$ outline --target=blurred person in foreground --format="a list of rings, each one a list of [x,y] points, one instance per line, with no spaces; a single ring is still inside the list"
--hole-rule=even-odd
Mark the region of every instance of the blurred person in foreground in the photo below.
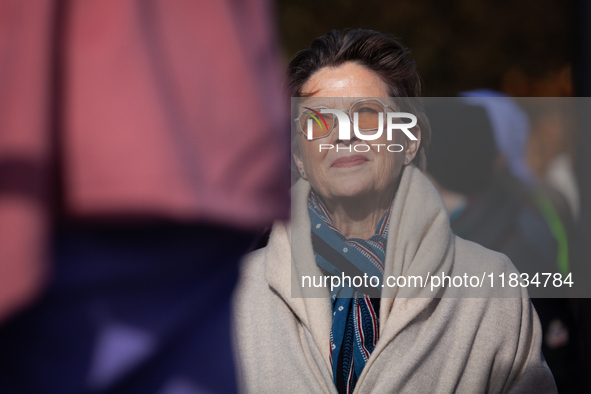
[[[0,0],[0,393],[33,393],[231,393],[236,391],[230,332],[230,296],[237,279],[237,260],[253,241],[257,233],[276,218],[286,218],[289,171],[280,164],[288,149],[287,139],[281,131],[283,103],[268,8],[265,0],[208,2],[107,0],[73,1],[22,1]]]
[[[420,103],[412,99],[420,94],[420,80],[414,63],[408,59],[408,52],[390,36],[367,30],[332,31],[292,57],[287,74],[292,100],[292,149],[296,179],[292,187],[292,222],[275,222],[267,247],[251,253],[245,260],[241,280],[235,296],[235,332],[244,392],[407,393],[502,393],[509,392],[556,393],[553,378],[541,355],[541,328],[525,289],[512,288],[504,299],[490,297],[461,298],[453,288],[444,288],[435,296],[425,296],[422,290],[352,284],[310,289],[298,285],[299,278],[310,274],[316,278],[365,275],[378,278],[383,285],[385,277],[449,273],[516,272],[507,257],[452,235],[446,210],[434,187],[423,173],[431,131]],[[338,136],[341,122],[356,124],[360,133],[377,134],[388,113],[397,111],[414,113],[418,122],[410,130],[412,138],[397,128],[393,136],[400,149],[394,152],[381,148],[389,143],[384,132],[371,144],[356,134],[349,139]],[[314,120],[334,109],[347,111],[344,117],[325,115],[323,126]],[[321,144],[340,148],[320,149]]]
[[[531,279],[537,273],[557,273],[568,274],[568,238],[562,223],[570,218],[570,213],[559,216],[546,193],[553,192],[536,185],[533,175],[523,160],[527,140],[528,120],[524,111],[509,97],[491,97],[448,98],[438,101],[432,100],[426,108],[432,127],[438,131],[432,142],[430,149],[428,174],[439,192],[448,210],[452,229],[456,235],[507,255],[521,273],[527,273]],[[543,336],[542,351],[553,373],[560,393],[577,392],[579,376],[573,306],[570,299],[531,298],[541,321]],[[552,193],[552,202],[561,196]],[[556,232],[556,220],[561,230]]]

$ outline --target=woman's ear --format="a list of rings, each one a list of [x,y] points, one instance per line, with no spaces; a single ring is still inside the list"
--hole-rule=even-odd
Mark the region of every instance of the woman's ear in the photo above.
[[[305,169],[304,171],[304,166],[303,162],[301,158],[298,154],[294,153],[292,155],[297,168],[302,178],[307,179],[306,176]]]
[[[409,138],[407,138],[407,146],[404,152],[405,158],[405,165],[413,161],[417,153],[420,146],[421,138],[421,132],[420,127],[417,125],[410,130],[417,139],[418,140],[412,140]]]

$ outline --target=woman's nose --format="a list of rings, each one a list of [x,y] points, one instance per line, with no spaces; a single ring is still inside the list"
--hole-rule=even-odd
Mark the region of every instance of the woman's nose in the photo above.
[[[337,144],[341,144],[347,146],[359,141],[361,140],[354,134],[356,133],[350,133],[350,138],[344,139],[346,138],[341,139],[338,132],[336,132],[334,137],[336,141],[332,143]]]
[[[348,122],[349,129],[349,133],[344,133],[349,135],[350,138],[346,138],[340,139],[340,124],[338,118],[339,117],[335,117],[335,123],[333,129],[330,134],[330,143],[334,145],[350,146],[353,143],[359,140],[355,133],[352,133],[351,124],[352,123]],[[342,110],[347,114],[350,119],[348,110]]]

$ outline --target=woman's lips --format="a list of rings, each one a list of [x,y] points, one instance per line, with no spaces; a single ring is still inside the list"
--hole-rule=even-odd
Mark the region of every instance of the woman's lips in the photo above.
[[[334,161],[331,166],[340,168],[351,167],[355,166],[360,165],[368,161],[368,160],[365,156],[361,155],[351,155],[353,156],[348,156],[339,158]]]

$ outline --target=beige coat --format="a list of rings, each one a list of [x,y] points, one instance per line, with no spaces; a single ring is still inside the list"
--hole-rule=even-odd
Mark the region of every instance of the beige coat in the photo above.
[[[380,310],[379,340],[356,385],[355,393],[556,393],[554,381],[541,353],[541,330],[538,318],[524,290],[517,288],[504,289],[503,298],[452,298],[462,294],[447,289],[442,298],[427,298],[421,289],[383,288]],[[295,285],[303,273],[320,275],[312,250],[307,202],[310,187],[308,182],[301,180],[293,188],[291,225],[277,223],[274,227],[267,247],[249,254],[244,261],[241,281],[235,296],[235,338],[243,391],[249,393],[335,393],[329,356],[329,337],[331,326],[331,308],[327,289],[321,289],[325,298],[302,298],[300,289]],[[443,204],[433,186],[417,168],[410,164],[404,171],[392,211],[386,254],[385,275],[400,275],[449,273],[475,275],[485,272],[495,274],[517,272],[506,256],[454,236]]]

